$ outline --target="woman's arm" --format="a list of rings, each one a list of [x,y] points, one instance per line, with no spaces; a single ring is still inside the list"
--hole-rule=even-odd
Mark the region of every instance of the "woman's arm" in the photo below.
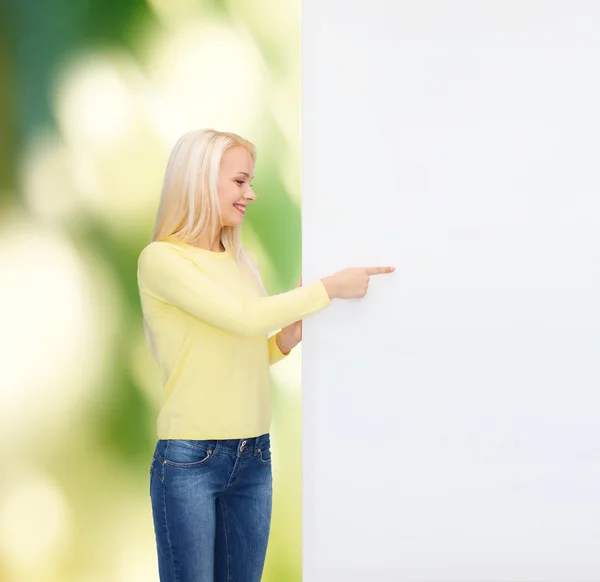
[[[312,283],[281,294],[249,300],[241,299],[213,281],[200,270],[177,247],[154,241],[141,252],[138,261],[138,283],[140,291],[182,309],[201,320],[232,333],[247,336],[261,336],[321,310],[330,305],[331,301],[325,286],[320,279]]]
[[[282,350],[277,340],[277,336],[282,332],[279,333],[270,337],[268,341],[269,355],[269,364],[273,365],[286,358],[291,352]]]

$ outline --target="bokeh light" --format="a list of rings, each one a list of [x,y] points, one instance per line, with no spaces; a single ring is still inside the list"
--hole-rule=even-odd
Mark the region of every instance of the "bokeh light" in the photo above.
[[[184,23],[168,34],[157,35],[152,45],[148,47],[146,58],[146,68],[155,92],[178,113],[187,126],[183,131],[192,127],[229,128],[258,142],[264,120],[268,89],[268,72],[259,51],[252,39],[244,30],[218,21],[197,20]]]
[[[59,485],[49,476],[31,471],[27,472],[22,468],[5,483],[0,498],[0,553],[4,565],[15,577],[19,576],[21,580],[33,580],[48,570],[57,571],[71,535],[70,512],[67,500]]]
[[[0,436],[16,443],[16,450],[45,431],[55,432],[68,428],[69,422],[77,407],[90,400],[97,380],[109,358],[107,338],[115,333],[117,316],[114,312],[118,307],[114,289],[98,268],[92,271],[68,241],[54,230],[47,230],[21,216],[13,216],[0,235],[0,271],[11,274],[0,287],[0,319],[2,323],[2,349],[0,353],[0,365],[3,370],[3,388],[0,394]],[[98,301],[92,286],[94,282],[103,287],[102,300],[112,313],[102,314],[98,311]]]

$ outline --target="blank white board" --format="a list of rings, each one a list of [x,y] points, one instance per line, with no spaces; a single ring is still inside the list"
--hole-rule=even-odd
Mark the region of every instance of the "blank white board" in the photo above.
[[[330,308],[305,320],[303,355],[303,581],[308,582],[399,582],[600,581],[600,56],[600,1],[444,0],[345,2],[338,0],[303,0],[303,278],[305,283],[349,266],[395,265],[396,273],[373,278],[365,299],[335,301]]]

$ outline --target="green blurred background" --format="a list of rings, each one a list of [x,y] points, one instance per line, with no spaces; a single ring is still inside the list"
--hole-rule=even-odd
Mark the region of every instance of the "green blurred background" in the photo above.
[[[177,138],[187,130],[205,127],[237,132],[255,143],[258,150],[255,185],[258,198],[245,222],[244,243],[259,254],[264,280],[270,294],[295,288],[301,266],[300,191],[301,101],[300,0],[54,0],[10,0],[0,5],[0,111],[2,126],[0,141],[0,331],[2,469],[0,473],[0,581],[7,582],[158,582],[149,493],[149,465],[155,441],[155,423],[161,389],[156,368],[144,339],[136,280],[137,255],[150,240],[167,157]],[[299,346],[289,359],[272,367],[274,488],[273,519],[264,582],[301,581],[301,350]]]

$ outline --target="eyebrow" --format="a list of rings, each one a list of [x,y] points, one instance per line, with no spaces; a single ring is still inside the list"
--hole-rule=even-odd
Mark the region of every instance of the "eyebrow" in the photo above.
[[[235,174],[242,174],[249,178],[250,178],[249,174],[243,171],[240,171]]]

